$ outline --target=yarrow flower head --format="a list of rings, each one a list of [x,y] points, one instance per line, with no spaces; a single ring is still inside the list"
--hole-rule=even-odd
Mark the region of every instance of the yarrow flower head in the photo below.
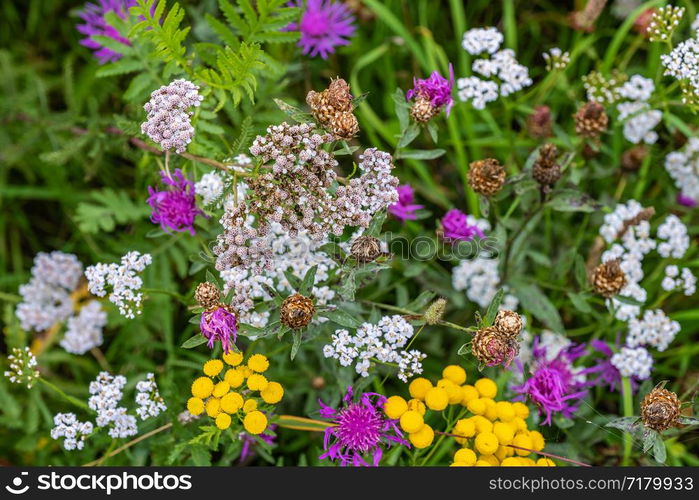
[[[676,186],[680,191],[678,198],[678,203],[690,207],[696,206],[699,201],[699,138],[693,136],[682,149],[669,153],[665,159],[665,168],[674,181]]]
[[[441,220],[442,232],[443,238],[448,241],[471,241],[474,237],[485,238],[484,230],[490,230],[490,224],[484,220],[479,220],[471,215],[467,215],[458,209],[450,209]]]
[[[216,341],[220,341],[225,354],[231,352],[231,345],[236,343],[237,337],[237,319],[233,310],[227,306],[220,304],[213,308],[203,312],[200,321],[200,330],[202,335],[208,340],[207,345],[209,348],[213,348]]]
[[[27,385],[27,388],[31,388],[39,377],[39,371],[36,369],[37,365],[37,359],[28,347],[21,349],[16,347],[11,349],[11,353],[7,358],[9,369],[3,373],[12,383]]]
[[[136,411],[143,421],[152,417],[156,417],[162,412],[167,410],[164,400],[160,394],[153,373],[147,373],[145,381],[139,381],[136,386],[137,393],[135,399],[138,406]]]
[[[388,211],[401,222],[408,220],[416,220],[416,216],[415,212],[420,209],[424,208],[424,205],[414,204],[414,192],[412,188],[408,183],[397,187],[398,199],[396,203],[388,207]]]
[[[321,417],[332,421],[334,425],[325,429],[324,444],[325,452],[318,458],[323,459],[327,458],[338,462],[343,466],[378,466],[383,454],[383,447],[395,444],[409,446],[398,426],[398,420],[388,419],[382,410],[387,399],[383,396],[375,393],[362,393],[355,403],[352,387],[350,387],[342,400],[342,406],[336,409],[326,405],[319,400]]]
[[[122,57],[122,54],[104,46],[92,37],[97,36],[105,36],[127,46],[131,45],[128,39],[124,38],[116,29],[108,24],[105,17],[107,13],[112,12],[124,20],[128,15],[128,9],[137,4],[136,0],[98,0],[98,3],[87,3],[84,8],[78,15],[83,20],[84,24],[77,25],[77,29],[81,34],[86,35],[80,42],[80,44],[94,51],[94,55],[98,60],[100,64],[116,61]]]
[[[436,69],[427,79],[422,79],[414,78],[414,87],[406,93],[406,100],[416,98],[416,107],[420,101],[429,102],[431,109],[431,116],[436,115],[443,107],[448,117],[453,104],[452,91],[454,83],[454,74],[451,62],[449,65],[449,80],[442,76]]]
[[[101,345],[103,341],[102,330],[107,323],[107,315],[98,301],[92,300],[83,306],[77,315],[68,319],[66,331],[60,345],[68,352],[81,355],[93,348]]]
[[[54,427],[50,434],[53,440],[57,440],[64,437],[63,447],[69,451],[77,449],[78,450],[83,450],[85,439],[91,435],[93,431],[93,425],[90,421],[80,422],[74,413],[59,413],[54,416]]]
[[[683,16],[685,11],[685,7],[679,7],[669,5],[656,8],[653,13],[649,24],[647,30],[650,40],[656,42],[669,40],[677,27]]]
[[[204,97],[198,94],[199,87],[184,79],[178,79],[152,92],[150,100],[144,105],[144,109],[147,113],[147,120],[141,124],[141,131],[160,146],[165,152],[174,149],[177,154],[183,153],[193,137],[194,129],[190,121],[192,114],[188,109],[199,106]]]
[[[611,363],[619,372],[624,377],[633,377],[639,380],[644,380],[650,377],[653,364],[653,359],[648,350],[643,347],[638,347],[634,348],[628,347],[622,347],[620,352],[614,354],[611,359]]]
[[[171,176],[161,171],[161,179],[166,188],[160,192],[149,185],[149,197],[147,201],[153,210],[151,217],[152,222],[160,224],[161,228],[166,232],[172,230],[176,232],[188,231],[191,235],[195,235],[194,222],[197,215],[204,215],[204,212],[197,208],[196,203],[194,183],[184,177],[181,170],[177,169]]]
[[[569,52],[563,51],[557,47],[553,47],[548,52],[544,52],[542,55],[546,63],[546,67],[547,71],[560,70],[565,69],[570,62],[570,56]]]
[[[299,23],[294,23],[288,26],[288,30],[300,32],[301,36],[298,44],[302,49],[303,54],[313,57],[319,56],[326,60],[328,55],[335,52],[335,48],[350,44],[349,39],[354,33],[356,29],[354,25],[355,17],[343,2],[332,0],[294,0],[293,5],[303,8],[303,12]]]
[[[678,80],[680,83],[683,95],[682,98],[683,103],[695,106],[699,105],[699,38],[690,38],[678,44],[667,54],[661,55],[661,62],[665,68],[664,74],[671,76]]]
[[[127,414],[127,408],[118,406],[123,396],[123,389],[127,381],[125,377],[121,375],[114,376],[106,372],[101,372],[94,381],[89,384],[89,391],[91,395],[88,401],[89,408],[97,413],[96,421],[97,427],[109,427],[109,435],[113,438],[123,438],[135,435],[138,431],[136,417]]]

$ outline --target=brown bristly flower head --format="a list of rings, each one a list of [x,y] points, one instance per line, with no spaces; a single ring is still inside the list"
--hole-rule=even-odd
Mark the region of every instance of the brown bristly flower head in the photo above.
[[[675,393],[660,387],[656,387],[649,393],[645,397],[640,405],[641,417],[644,426],[658,432],[661,432],[667,429],[678,425],[679,421],[681,402]]]
[[[519,314],[510,310],[499,310],[494,321],[494,326],[501,332],[509,337],[517,338],[523,327],[523,320]]]
[[[315,307],[311,298],[296,293],[286,298],[281,305],[280,318],[280,322],[287,327],[294,329],[300,329],[306,327],[311,321],[315,313]]]
[[[586,103],[575,113],[574,117],[576,133],[581,136],[593,139],[597,139],[607,128],[608,124],[608,117],[603,106],[597,102],[591,101]]]
[[[473,162],[469,165],[468,180],[469,186],[477,193],[487,196],[491,196],[497,193],[504,185],[506,174],[504,167],[496,159],[490,158],[485,159]]]
[[[527,118],[526,127],[530,136],[536,139],[543,139],[552,136],[552,122],[551,111],[549,107],[544,105],[541,105],[536,107],[532,113]]]
[[[352,96],[349,85],[346,81],[340,78],[332,79],[328,88],[321,92],[311,91],[306,95],[306,101],[309,106],[314,117],[322,127],[341,139],[349,139],[355,136],[359,131],[358,122],[352,111]]]
[[[494,326],[479,329],[472,340],[472,353],[481,364],[485,366],[494,366],[499,365],[508,366],[511,362],[519,353],[519,343],[516,338],[508,335]]]
[[[622,155],[621,162],[621,166],[624,171],[634,172],[639,170],[644,160],[648,154],[648,148],[643,145],[637,145],[625,151]]]
[[[593,271],[591,277],[591,281],[594,288],[595,292],[605,298],[609,298],[618,294],[626,284],[626,276],[621,267],[619,259],[613,259],[598,265]]]
[[[416,122],[423,123],[429,122],[433,117],[439,113],[440,109],[434,106],[429,98],[422,96],[418,96],[415,100],[410,109],[410,115]]]
[[[540,148],[539,155],[532,168],[532,176],[541,186],[551,186],[557,182],[561,176],[561,167],[556,161],[557,149],[555,145],[550,143],[547,143]]]
[[[350,139],[356,136],[359,132],[359,127],[357,119],[351,111],[344,111],[336,114],[331,120],[328,127],[331,133],[337,137],[343,139]]]
[[[360,263],[367,263],[373,261],[382,254],[381,243],[379,239],[372,236],[362,235],[355,239],[351,246],[350,251],[351,255]]]
[[[447,303],[446,299],[440,297],[431,304],[425,312],[423,316],[424,321],[429,325],[433,325],[438,324],[441,320],[445,312]]]
[[[219,301],[221,296],[220,292],[217,286],[209,282],[203,282],[198,285],[195,292],[195,299],[198,304],[205,309],[209,309],[216,305]]]

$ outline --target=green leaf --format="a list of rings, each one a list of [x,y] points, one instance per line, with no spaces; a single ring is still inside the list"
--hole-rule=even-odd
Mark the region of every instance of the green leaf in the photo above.
[[[95,201],[78,203],[75,216],[79,229],[84,232],[93,234],[101,231],[111,232],[119,225],[136,222],[144,218],[150,211],[148,205],[144,203],[134,203],[125,191],[116,191],[110,188],[106,188],[102,190],[93,192],[90,197]]]
[[[608,422],[605,426],[615,428],[622,430],[626,432],[633,433],[637,427],[636,423],[638,422],[639,418],[635,416],[629,417],[622,417],[616,418]]]
[[[492,325],[497,314],[500,306],[502,302],[504,295],[504,289],[500,288],[496,293],[493,298],[488,307],[485,315],[483,319],[483,327],[488,327]]]
[[[575,258],[574,267],[575,278],[577,283],[579,287],[583,289],[588,286],[588,282],[587,271],[584,259],[580,254],[577,254]]]
[[[464,344],[457,350],[457,355],[464,356],[470,354],[471,350],[470,344],[466,343],[468,344]]]
[[[409,113],[409,105],[406,100],[403,90],[399,87],[397,88],[392,97],[395,104],[395,109],[397,117],[398,117],[401,135],[404,135],[406,130],[410,124]]]
[[[666,447],[664,441],[662,437],[659,433],[655,433],[655,439],[653,445],[653,455],[655,460],[659,463],[664,464],[667,458],[667,454]]]
[[[586,295],[570,292],[567,293],[567,294],[572,304],[576,309],[585,314],[589,314],[593,312],[592,307],[588,304]]]
[[[332,310],[324,311],[321,315],[327,318],[331,321],[341,326],[348,328],[356,328],[361,326],[362,322],[358,319],[353,316],[349,313],[341,309]]]
[[[632,297],[625,296],[621,295],[617,295],[613,298],[621,303],[638,306],[643,306],[645,302],[642,302]]]
[[[302,123],[309,122],[313,122],[314,120],[313,116],[309,113],[305,112],[301,109],[287,103],[280,99],[275,98],[273,100],[278,107],[283,112],[292,119],[297,122]]]
[[[381,233],[381,229],[386,218],[387,214],[385,210],[381,210],[376,212],[370,222],[364,234],[369,236],[378,237]]]
[[[528,311],[535,317],[553,330],[560,333],[565,333],[561,318],[557,309],[543,292],[534,284],[520,282],[515,286],[513,284],[513,289],[520,301],[524,310]]]
[[[397,145],[397,148],[400,149],[404,148],[414,141],[420,133],[420,127],[415,123],[411,123],[402,133]]]
[[[97,77],[104,77],[124,74],[144,70],[144,65],[139,59],[131,59],[123,58],[119,60],[105,65],[99,68],[95,73]]]
[[[293,274],[293,271],[290,269],[285,269],[284,274],[292,288],[297,291],[300,290],[302,281],[300,278]]]
[[[600,210],[603,206],[602,204],[593,199],[587,194],[574,189],[563,189],[553,193],[552,198],[546,205],[557,211],[568,212],[592,212]]]
[[[343,300],[353,301],[355,296],[357,286],[356,283],[356,267],[348,271],[346,275],[344,275],[339,291],[340,295]]]
[[[290,359],[293,361],[296,356],[301,344],[302,340],[302,330],[292,330],[293,342],[290,354]]]
[[[427,129],[429,133],[431,138],[435,144],[438,142],[438,126],[432,121],[431,121],[427,123]]]
[[[200,334],[196,334],[196,335],[190,338],[181,345],[182,348],[189,349],[196,347],[208,341],[204,336]]]
[[[431,160],[442,156],[447,152],[443,149],[435,149],[431,150],[415,150],[399,151],[395,158],[402,159]]]
[[[207,269],[205,275],[206,281],[213,284],[220,289],[220,285],[218,280],[216,276]]]
[[[313,287],[315,283],[315,278],[318,266],[315,265],[308,269],[299,287],[298,292],[302,295],[306,296],[310,296]]]
[[[690,426],[699,425],[699,418],[685,416],[681,416],[680,419],[680,423]]]

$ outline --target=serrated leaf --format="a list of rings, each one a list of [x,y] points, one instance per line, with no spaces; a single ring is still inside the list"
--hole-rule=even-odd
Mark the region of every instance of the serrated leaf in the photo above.
[[[100,231],[111,232],[119,225],[135,222],[145,217],[150,211],[148,205],[141,203],[137,204],[133,202],[125,191],[116,191],[110,188],[106,188],[100,191],[93,192],[91,196],[95,201],[90,203],[84,202],[78,204],[75,217],[80,230],[89,233],[96,233]]]

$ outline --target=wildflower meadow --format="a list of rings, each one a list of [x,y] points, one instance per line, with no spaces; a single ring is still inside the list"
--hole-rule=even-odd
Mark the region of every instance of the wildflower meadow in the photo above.
[[[4,0],[0,2],[0,372],[0,464],[22,466],[321,466],[325,467],[442,466],[699,466],[699,310],[699,4],[689,0],[578,0],[569,2],[497,0]]]

